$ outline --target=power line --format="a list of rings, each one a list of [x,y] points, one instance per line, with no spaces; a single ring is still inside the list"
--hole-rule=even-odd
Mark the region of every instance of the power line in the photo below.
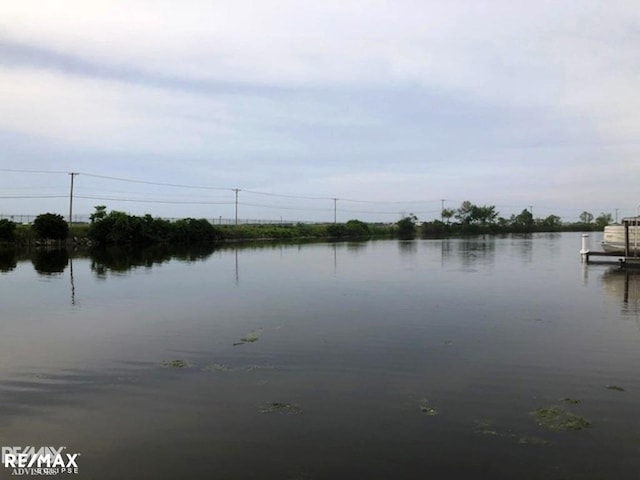
[[[149,203],[172,204],[186,204],[209,205],[231,205],[235,202],[219,202],[197,201],[180,201],[158,200],[153,200],[135,199],[118,197],[98,196],[92,196],[76,195],[75,198],[89,199],[94,200],[100,200],[121,201],[126,202]]]
[[[66,171],[46,170],[39,170],[17,169],[12,169],[0,168],[0,171],[6,172],[21,173],[25,173],[48,174],[67,174],[70,172]]]
[[[141,180],[130,179],[119,177],[108,176],[95,174],[86,173],[82,172],[82,175],[90,177],[97,178],[133,183],[153,185],[160,186],[166,186],[180,188],[198,189],[211,190],[235,190],[231,188],[227,188],[204,186],[200,186],[181,184],[166,183],[160,182],[156,182]]]

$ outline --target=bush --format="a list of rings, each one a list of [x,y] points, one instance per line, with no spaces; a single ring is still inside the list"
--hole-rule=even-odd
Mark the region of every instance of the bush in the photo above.
[[[68,225],[62,216],[63,215],[49,213],[45,213],[36,217],[32,226],[32,229],[35,233],[37,238],[43,239],[60,240],[66,239],[68,235]]]
[[[398,233],[401,238],[414,238],[416,231],[416,224],[417,218],[414,214],[401,219],[397,223]]]
[[[0,241],[12,241],[15,236],[16,224],[8,219],[2,219],[0,222]]]

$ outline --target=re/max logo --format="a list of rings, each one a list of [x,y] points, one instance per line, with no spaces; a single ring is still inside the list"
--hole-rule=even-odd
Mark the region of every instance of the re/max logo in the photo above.
[[[53,468],[57,467],[64,468],[78,468],[76,461],[78,453],[72,454],[62,453],[67,447],[52,447],[44,446],[36,449],[34,446],[18,447],[6,447],[2,446],[1,451],[2,463],[5,468],[38,468],[42,467]]]

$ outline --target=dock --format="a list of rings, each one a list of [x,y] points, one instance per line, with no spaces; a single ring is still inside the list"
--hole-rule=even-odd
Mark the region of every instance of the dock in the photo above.
[[[632,225],[637,228],[640,224],[640,217],[633,217],[629,218],[625,218],[621,221],[624,227],[624,252],[616,252],[590,251],[589,246],[589,234],[582,234],[582,248],[580,251],[583,259],[587,264],[592,263],[617,265],[621,268],[636,268],[640,267],[640,256],[638,250],[637,237],[633,249],[630,241],[629,228]]]
[[[582,254],[587,264],[598,264],[617,265],[623,268],[628,268],[626,267],[635,268],[640,267],[640,257],[636,256],[627,256],[623,253],[614,253],[599,251],[588,251]]]

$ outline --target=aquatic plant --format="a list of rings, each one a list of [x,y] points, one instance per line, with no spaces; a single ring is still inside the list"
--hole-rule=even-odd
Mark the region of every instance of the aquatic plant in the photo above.
[[[557,406],[550,406],[552,407],[540,408],[530,412],[534,417],[538,424],[554,431],[580,430],[591,427],[592,423],[590,421],[583,417],[573,414],[562,408]]]
[[[249,333],[243,337],[237,342],[233,344],[234,346],[241,345],[248,343],[253,343],[259,340],[260,336],[260,330],[256,331],[253,331]]]
[[[622,392],[625,391],[624,388],[616,385],[607,385],[606,388],[610,390],[618,391]]]
[[[279,402],[270,402],[272,403],[265,404],[260,407],[259,412],[264,414],[267,413],[274,413],[274,412],[286,414],[298,414],[302,413],[302,409],[298,406],[294,404]]]
[[[161,365],[166,368],[187,368],[190,366],[188,362],[184,360],[178,359],[174,359],[176,360],[167,360],[163,361]]]

